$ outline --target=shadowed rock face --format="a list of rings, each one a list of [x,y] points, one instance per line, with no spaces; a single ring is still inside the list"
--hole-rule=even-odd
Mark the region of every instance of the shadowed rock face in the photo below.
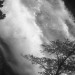
[[[46,56],[39,51],[44,49],[41,46],[41,44],[49,42],[49,41],[58,39],[63,40],[66,38],[71,39],[69,40],[74,40],[74,24],[73,20],[68,16],[70,16],[64,5],[64,3],[62,1],[56,0],[56,3],[55,0],[23,0],[5,0],[4,7],[0,10],[4,13],[6,13],[6,17],[2,20],[0,20],[0,32],[1,42],[0,40],[1,47],[1,51],[5,60],[9,66],[16,75],[38,75],[38,71],[40,71],[39,67],[31,64],[31,62],[27,60],[22,55],[31,54],[38,57],[42,57]]]

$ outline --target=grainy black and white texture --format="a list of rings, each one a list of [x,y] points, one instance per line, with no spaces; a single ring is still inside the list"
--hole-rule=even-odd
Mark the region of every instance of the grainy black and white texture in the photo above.
[[[31,54],[38,57],[42,57],[46,56],[44,53],[44,55],[39,51],[42,50],[44,49],[40,46],[45,43],[47,43],[48,45],[49,41],[56,40],[58,39],[63,41],[66,37],[67,38],[72,41],[75,40],[75,30],[74,15],[75,17],[74,10],[74,4],[73,0],[63,0],[65,1],[59,0],[0,0],[0,39],[0,59],[0,73],[3,75],[38,75],[38,72],[41,71],[38,66],[31,64],[31,62],[30,62],[24,58],[23,57],[22,55],[29,54]]]

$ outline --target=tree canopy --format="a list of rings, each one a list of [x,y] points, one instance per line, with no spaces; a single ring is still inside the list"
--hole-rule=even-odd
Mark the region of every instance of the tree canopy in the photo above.
[[[54,58],[46,57],[39,58],[32,55],[26,55],[25,58],[26,58],[31,61],[32,61],[33,64],[39,64],[41,69],[42,67],[44,70],[44,72],[40,72],[40,74],[45,75],[60,75],[65,74],[63,75],[67,74],[67,75],[71,74],[75,72],[75,42],[73,41],[69,41],[68,39],[63,42],[58,40],[54,41],[53,41],[48,45],[41,45],[44,47],[44,51],[41,53],[48,52],[46,53],[50,55],[48,56],[54,56]]]

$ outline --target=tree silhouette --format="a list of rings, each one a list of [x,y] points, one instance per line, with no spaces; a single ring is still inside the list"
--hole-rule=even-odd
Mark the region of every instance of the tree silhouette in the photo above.
[[[3,6],[4,0],[0,0],[0,20],[2,20],[7,16],[1,11],[3,10],[1,10]]]
[[[3,7],[4,0],[0,0],[0,7]]]
[[[72,42],[68,40],[65,40],[64,42],[57,40],[56,41],[52,41],[50,45],[43,45],[44,49],[45,50],[41,53],[47,52],[46,53],[50,55],[50,57],[42,57],[42,58],[35,57],[32,55],[25,55],[25,59],[26,58],[31,61],[32,61],[33,64],[39,64],[41,69],[42,67],[44,70],[44,72],[40,72],[40,74],[45,75],[60,75],[65,74],[63,75],[68,74],[70,74],[75,72],[75,43],[73,40]],[[50,58],[52,57],[53,55],[53,58]]]

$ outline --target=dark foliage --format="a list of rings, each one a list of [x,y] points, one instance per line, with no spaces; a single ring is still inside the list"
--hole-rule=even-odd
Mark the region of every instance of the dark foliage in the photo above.
[[[50,56],[54,56],[54,58],[47,57],[49,58],[45,57],[41,58],[35,57],[32,55],[26,55],[25,58],[26,58],[31,61],[32,61],[33,64],[40,64],[40,67],[44,69],[44,72],[40,73],[43,75],[61,75],[62,73],[69,74],[74,73],[75,71],[75,43],[73,40],[72,42],[68,40],[67,40],[64,42],[58,40],[56,41],[52,41],[50,45],[43,45],[44,49],[43,53],[44,52],[47,52]]]
[[[0,7],[3,7],[4,0],[0,0]]]
[[[6,17],[4,13],[3,15],[3,13],[0,9],[0,20],[4,19]]]
[[[0,20],[4,19],[6,16],[2,11],[3,10],[1,10],[3,6],[4,0],[0,0]]]

